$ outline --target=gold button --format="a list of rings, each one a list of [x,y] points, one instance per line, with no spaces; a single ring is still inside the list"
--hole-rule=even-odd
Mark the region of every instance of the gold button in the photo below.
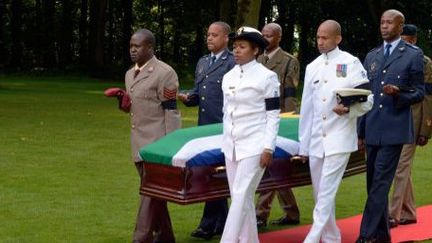
[[[398,75],[398,79],[400,79],[400,75]]]
[[[220,83],[220,80],[217,80],[217,83]]]
[[[200,110],[203,112],[205,112],[205,109],[203,108]]]
[[[201,97],[202,100],[205,100],[205,97]]]
[[[203,88],[206,89],[206,86],[204,84]]]
[[[381,84],[384,85],[384,81],[382,81]]]
[[[208,75],[206,75],[206,78],[208,78]]]
[[[383,70],[383,73],[386,73],[386,70]]]
[[[383,107],[381,103],[379,106],[379,108],[382,108]]]
[[[380,96],[383,96],[383,93],[380,93]]]

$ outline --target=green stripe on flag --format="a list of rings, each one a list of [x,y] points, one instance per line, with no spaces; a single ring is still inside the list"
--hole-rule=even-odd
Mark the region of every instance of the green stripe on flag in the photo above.
[[[144,161],[149,162],[166,165],[172,165],[172,157],[188,142],[197,138],[215,135],[222,134],[222,123],[195,127],[179,129],[168,134],[155,142],[141,148],[139,152]],[[298,141],[298,118],[282,118],[280,124],[278,135],[293,140]]]

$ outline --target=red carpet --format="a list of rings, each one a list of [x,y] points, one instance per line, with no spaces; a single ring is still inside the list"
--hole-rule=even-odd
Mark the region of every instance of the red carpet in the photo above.
[[[409,242],[423,240],[432,239],[432,205],[430,205],[417,208],[417,224],[405,225],[399,225],[398,227],[391,229],[392,243],[403,242]],[[259,237],[261,243],[301,243],[305,238],[311,226],[312,225],[305,225],[284,230],[269,232],[260,234]],[[353,217],[337,220],[337,224],[341,231],[343,243],[354,243],[357,237],[358,237],[361,219],[361,214]]]

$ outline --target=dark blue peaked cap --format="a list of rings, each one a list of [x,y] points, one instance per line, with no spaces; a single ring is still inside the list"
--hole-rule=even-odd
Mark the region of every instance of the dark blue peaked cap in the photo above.
[[[416,36],[417,34],[417,27],[415,25],[411,24],[406,24],[403,26],[403,30],[401,34],[401,35],[412,36]]]

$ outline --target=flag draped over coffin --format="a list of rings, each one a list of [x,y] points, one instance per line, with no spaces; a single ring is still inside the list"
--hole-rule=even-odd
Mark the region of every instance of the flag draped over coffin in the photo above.
[[[185,167],[211,165],[219,165],[224,163],[224,157],[221,151],[222,135],[222,123],[209,125],[179,129],[163,137],[157,141],[140,149],[139,154],[143,161],[147,162],[180,167]],[[274,158],[288,158],[298,153],[298,118],[281,118],[278,135],[276,142],[276,148],[274,154]]]

